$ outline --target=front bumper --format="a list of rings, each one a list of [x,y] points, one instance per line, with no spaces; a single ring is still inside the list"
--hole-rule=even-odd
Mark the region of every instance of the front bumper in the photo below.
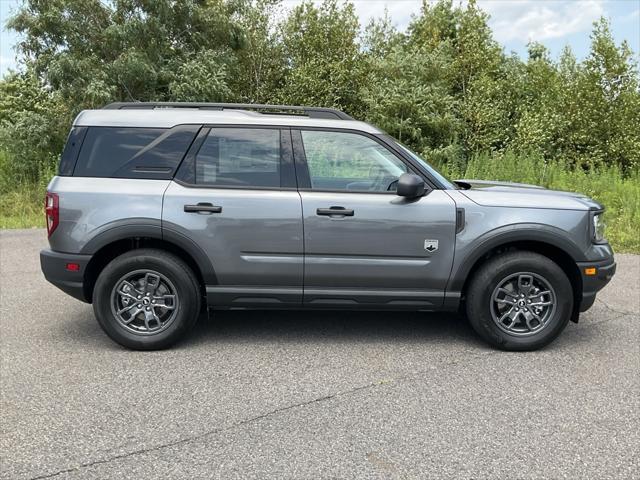
[[[69,295],[88,304],[92,301],[86,297],[84,286],[84,275],[88,264],[91,258],[91,255],[77,255],[57,252],[47,249],[40,251],[40,260],[42,272],[48,281]],[[70,264],[78,265],[77,270],[70,270],[66,267]]]
[[[581,273],[583,286],[582,299],[579,310],[583,312],[589,309],[595,301],[597,292],[607,285],[615,273],[616,269],[616,264],[612,256],[611,258],[598,262],[576,262]],[[590,268],[596,268],[596,275],[588,275],[584,272]]]

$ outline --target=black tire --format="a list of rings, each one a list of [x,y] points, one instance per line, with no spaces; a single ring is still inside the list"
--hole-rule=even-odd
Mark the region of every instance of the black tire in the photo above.
[[[519,351],[535,350],[544,347],[555,339],[565,328],[571,316],[573,307],[573,292],[571,284],[563,270],[549,258],[533,252],[523,251],[512,251],[491,258],[476,271],[466,291],[466,313],[472,327],[483,339],[493,346],[502,350]],[[509,333],[506,325],[502,324],[502,329],[498,324],[500,320],[494,320],[494,313],[497,309],[492,296],[502,281],[518,274],[532,274],[546,281],[554,291],[555,307],[550,310],[542,328],[538,331],[533,327],[529,333]],[[520,326],[525,324],[524,317],[516,317],[519,318]],[[510,309],[510,304],[500,308]],[[510,297],[504,296],[511,301],[517,301]],[[514,309],[519,306],[514,304]]]
[[[120,345],[137,350],[154,350],[166,348],[181,340],[195,324],[199,316],[201,301],[199,284],[192,270],[180,258],[163,250],[151,249],[137,249],[125,253],[117,257],[108,264],[99,275],[93,292],[93,308],[99,324],[108,336]],[[161,310],[168,319],[165,326],[161,327],[161,321],[157,322],[157,333],[150,331],[136,332],[119,320],[113,307],[114,299],[119,293],[113,291],[127,275],[145,271],[158,272],[166,284],[160,287],[171,286],[174,299],[173,309]],[[142,311],[131,325],[141,322],[138,318],[145,318]]]

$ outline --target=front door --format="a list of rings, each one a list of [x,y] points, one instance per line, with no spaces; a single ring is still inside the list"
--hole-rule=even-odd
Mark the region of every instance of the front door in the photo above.
[[[207,254],[215,273],[215,284],[210,282],[206,287],[209,304],[219,307],[272,307],[298,305],[302,303],[303,249],[301,203],[296,189],[292,163],[289,131],[276,128],[244,128],[212,127],[201,132],[178,172],[177,181],[172,182],[165,193],[163,208],[163,231],[186,236]]]
[[[396,181],[401,174],[411,171],[410,167],[375,138],[352,132],[312,130],[301,130],[300,136],[304,149],[309,186],[300,190],[303,210],[305,259],[304,282],[304,303],[311,306],[369,306],[377,308],[417,308],[432,309],[441,306],[453,259],[455,236],[455,204],[445,191],[433,189],[420,199],[408,200],[395,194]],[[296,167],[301,168],[296,157]]]

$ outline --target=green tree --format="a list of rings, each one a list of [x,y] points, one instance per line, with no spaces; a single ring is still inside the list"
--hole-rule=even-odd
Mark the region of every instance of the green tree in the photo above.
[[[638,79],[638,67],[631,50],[625,41],[618,47],[612,37],[608,21],[602,18],[595,23],[591,38],[591,50],[576,84],[575,98],[578,108],[572,123],[573,134],[572,139],[575,151],[583,155],[585,162],[614,163],[628,169],[640,167],[640,95]]]
[[[443,43],[447,43],[452,46],[456,44],[460,9],[453,7],[453,0],[439,0],[434,3],[427,0],[423,0],[420,14],[413,19],[408,28],[408,39],[410,44],[417,45],[430,51],[441,47]]]
[[[235,1],[211,0],[206,2],[195,0],[115,0],[111,2],[96,0],[58,0],[48,1],[28,0],[8,22],[8,27],[22,34],[18,49],[33,65],[35,73],[55,90],[60,92],[68,106],[74,110],[90,107],[99,107],[112,100],[167,100],[186,93],[190,98],[211,94],[219,99],[225,88],[204,88],[196,83],[210,79],[218,83],[224,80],[223,62],[232,58],[228,54],[238,47],[240,32],[233,15],[237,6]],[[195,85],[185,85],[192,78]]]
[[[45,88],[29,65],[23,73],[11,72],[0,81],[0,146],[13,160],[12,164],[3,168],[0,174],[3,178],[0,184],[0,190],[4,190],[12,184],[37,181],[39,172],[45,167],[55,164],[58,154],[61,150],[71,117],[63,104],[59,95]]]
[[[236,61],[231,69],[233,73],[229,78],[230,86],[234,93],[235,97],[244,102],[255,103],[274,103],[278,101],[277,92],[282,88],[287,61],[284,54],[282,42],[278,35],[278,15],[282,13],[281,0],[246,0],[238,9],[238,24],[241,29],[241,47],[236,52]]]
[[[452,0],[442,0],[432,3],[425,0],[420,15],[414,18],[409,28],[409,45],[416,45],[430,52],[439,52],[446,55],[445,64],[441,78],[449,80],[450,88],[449,92],[456,100],[456,111],[451,114],[459,119],[459,129],[456,137],[467,157],[472,152],[500,150],[507,145],[512,136],[512,116],[511,88],[505,78],[510,71],[500,47],[493,38],[488,22],[489,16],[478,7],[475,0],[470,0],[466,6],[453,6]]]
[[[558,158],[565,149],[567,132],[570,122],[565,109],[566,84],[572,80],[562,75],[558,67],[552,62],[548,49],[541,44],[533,42],[528,45],[529,55],[527,63],[521,65],[519,79],[517,83],[518,99],[515,106],[516,114],[514,148],[522,152],[538,152],[546,158]],[[567,59],[572,54],[568,50],[565,54]]]
[[[353,4],[345,2],[341,7],[336,0],[324,0],[318,7],[311,2],[306,1],[293,9],[281,28],[282,41],[286,60],[285,83],[280,93],[283,102],[294,104],[328,106],[340,108],[356,116],[362,113],[363,107],[360,91],[366,74],[362,55],[358,43],[359,25]]]
[[[462,159],[458,142],[459,120],[455,113],[458,108],[457,102],[452,94],[446,71],[448,67],[448,51],[436,50],[429,52],[417,47],[397,48],[373,64],[363,96],[367,106],[367,119],[400,140],[422,153],[429,159],[438,163],[448,162],[459,164]]]
[[[374,60],[383,58],[398,47],[402,47],[406,41],[406,36],[398,31],[393,24],[391,19],[388,14],[388,11],[385,10],[384,16],[380,18],[374,18],[370,20],[363,33],[362,38],[362,49],[368,59]]]

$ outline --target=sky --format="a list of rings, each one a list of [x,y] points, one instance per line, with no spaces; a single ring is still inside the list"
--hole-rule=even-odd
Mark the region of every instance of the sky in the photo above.
[[[570,45],[579,60],[588,55],[590,42],[589,37],[593,21],[604,15],[610,19],[612,31],[617,44],[626,39],[638,59],[640,51],[640,0],[478,0],[479,6],[491,15],[490,25],[494,33],[494,38],[504,46],[506,53],[514,52],[526,59],[526,46],[529,41],[534,40],[542,43],[549,48],[553,57],[557,57],[565,45]],[[371,18],[382,16],[386,9],[397,28],[404,31],[411,20],[411,16],[419,13],[422,0],[353,0],[361,25],[366,25]],[[9,15],[20,4],[22,0],[0,0],[0,71],[0,77],[9,69],[17,67],[13,46],[17,40],[16,34],[7,30],[4,26]],[[302,0],[283,0],[284,8],[292,8]],[[321,0],[314,0],[317,4]]]

